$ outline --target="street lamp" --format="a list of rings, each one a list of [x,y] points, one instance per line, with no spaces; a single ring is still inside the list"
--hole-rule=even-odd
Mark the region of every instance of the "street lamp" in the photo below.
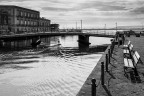
[[[105,25],[105,35],[106,33],[106,23]]]
[[[81,21],[81,32],[82,30],[82,19]]]
[[[116,33],[117,31],[117,21],[116,23]]]

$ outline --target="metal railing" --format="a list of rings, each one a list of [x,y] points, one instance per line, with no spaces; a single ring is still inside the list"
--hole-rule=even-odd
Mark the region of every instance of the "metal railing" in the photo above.
[[[105,82],[105,72],[109,72],[109,68],[108,67],[111,62],[111,58],[113,53],[114,48],[116,44],[116,38],[118,36],[115,36],[115,37],[112,41],[111,39],[111,44],[105,56],[105,61],[103,62],[101,62],[101,77],[100,81],[102,86],[106,89]],[[91,96],[96,96],[96,93],[97,89],[96,89],[99,85],[100,84],[96,84],[96,79],[93,78],[91,81],[92,82],[91,85]],[[109,92],[108,94],[110,94]]]

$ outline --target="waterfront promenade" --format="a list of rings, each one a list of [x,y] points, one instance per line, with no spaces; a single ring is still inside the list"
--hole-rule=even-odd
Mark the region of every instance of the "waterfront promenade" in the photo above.
[[[117,44],[114,48],[113,55],[112,53],[111,61],[108,67],[109,67],[109,72],[105,72],[105,84],[106,85],[102,86],[100,81],[101,77],[101,62],[105,62],[105,55],[107,52],[109,48],[106,50],[102,57],[97,64],[97,65],[93,70],[85,82],[81,89],[77,95],[78,96],[92,96],[91,93],[91,81],[93,77],[94,79],[95,77],[97,86],[96,89],[96,96],[143,96],[144,88],[144,64],[142,64],[138,63],[137,66],[138,73],[140,77],[140,80],[134,80],[133,77],[132,79],[130,75],[128,79],[125,75],[124,77],[124,70],[123,65],[124,67],[123,52],[123,45],[117,46]],[[142,62],[144,62],[144,49],[143,51],[144,45],[144,36],[137,37],[135,36],[129,36],[131,37],[126,37],[125,43],[126,45],[129,39],[134,46],[134,50],[138,51],[139,55],[140,54]]]

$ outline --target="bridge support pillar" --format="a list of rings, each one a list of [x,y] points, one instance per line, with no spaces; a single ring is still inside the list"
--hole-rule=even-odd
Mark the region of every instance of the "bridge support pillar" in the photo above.
[[[10,49],[11,47],[11,41],[7,41],[6,43],[5,41],[5,46]]]
[[[89,44],[90,46],[89,40],[89,36],[87,35],[80,35],[78,36],[78,40],[79,50],[82,51],[89,51]]]
[[[33,48],[36,48],[38,44],[39,45],[41,42],[40,37],[41,36],[32,38],[32,43],[31,44]]]
[[[4,41],[2,40],[0,40],[0,47],[2,48],[4,45]]]

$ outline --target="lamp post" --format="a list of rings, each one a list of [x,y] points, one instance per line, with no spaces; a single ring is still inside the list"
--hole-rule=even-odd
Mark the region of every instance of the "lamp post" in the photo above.
[[[105,35],[106,33],[106,23],[105,25]]]
[[[143,29],[143,22],[142,24],[142,31]]]
[[[81,21],[81,32],[82,30],[82,19]]]
[[[76,32],[77,30],[77,21],[76,23]]]
[[[116,23],[116,33],[117,31],[117,21]]]

